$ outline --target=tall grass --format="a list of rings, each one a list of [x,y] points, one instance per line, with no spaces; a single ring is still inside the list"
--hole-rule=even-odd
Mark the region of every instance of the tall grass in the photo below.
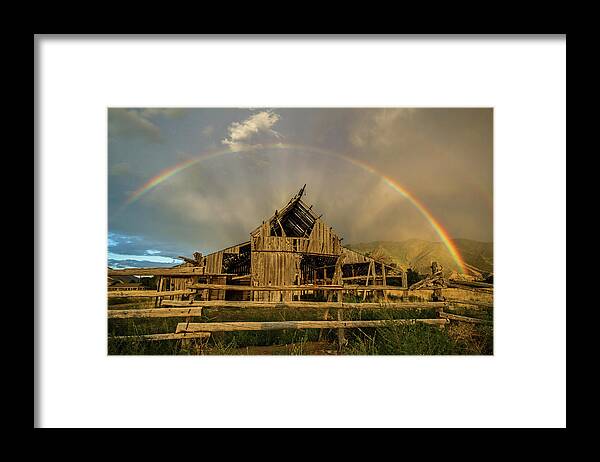
[[[319,343],[319,329],[263,331],[247,331],[214,333],[209,339],[152,341],[109,339],[115,336],[137,336],[146,334],[175,332],[176,325],[187,318],[137,318],[108,320],[108,355],[186,355],[209,354],[223,355],[240,354],[286,354],[290,355],[325,354],[337,351],[337,329],[325,329]],[[349,355],[493,355],[493,324],[472,324],[460,322],[453,322],[444,328],[422,324],[406,325],[390,325],[378,328],[355,328],[344,330],[348,342],[339,353]],[[323,309],[280,309],[276,310],[258,309],[230,309],[223,311],[205,309],[203,316],[191,317],[191,322],[210,322],[243,320],[264,321],[307,320],[323,319]],[[406,319],[413,318],[436,318],[435,309],[351,310],[344,309],[344,320]],[[493,311],[475,307],[461,306],[448,311],[461,315],[493,320]],[[344,297],[344,301],[358,301],[363,299],[349,294]],[[337,319],[335,308],[330,308],[329,319]]]

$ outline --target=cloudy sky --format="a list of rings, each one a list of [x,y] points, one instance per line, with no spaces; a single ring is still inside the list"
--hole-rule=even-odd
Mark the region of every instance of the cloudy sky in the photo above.
[[[110,108],[108,112],[108,171],[109,265],[114,267],[171,265],[180,262],[171,258],[199,251],[205,254],[249,239],[249,232],[283,206],[306,183],[305,200],[343,237],[346,244],[378,240],[399,241],[412,238],[440,241],[429,215],[453,237],[489,241],[493,240],[492,201],[492,170],[493,120],[492,109],[459,109],[239,108],[168,109],[146,108]]]

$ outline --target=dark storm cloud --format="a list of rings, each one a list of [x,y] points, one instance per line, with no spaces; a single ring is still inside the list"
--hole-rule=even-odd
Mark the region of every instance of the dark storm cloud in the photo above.
[[[160,128],[150,120],[142,116],[138,111],[127,109],[116,108],[114,109],[109,109],[108,122],[109,137],[117,137],[126,136],[139,137],[151,142],[159,142],[161,139],[160,132]]]
[[[188,109],[180,108],[146,108],[142,109],[132,108],[108,108],[108,128],[109,138],[128,137],[138,137],[143,139],[148,142],[155,143],[162,141],[161,131],[155,119],[166,118],[182,118],[188,111]]]

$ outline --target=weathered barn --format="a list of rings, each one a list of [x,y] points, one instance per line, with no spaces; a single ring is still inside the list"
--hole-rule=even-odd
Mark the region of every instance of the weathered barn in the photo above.
[[[195,252],[194,258],[180,257],[186,261],[175,268],[193,267],[200,274],[192,276],[171,277],[167,286],[158,289],[176,290],[184,287],[191,282],[253,286],[303,286],[298,292],[284,291],[272,291],[258,292],[225,290],[207,289],[202,295],[204,299],[231,299],[277,301],[309,298],[317,295],[305,287],[311,285],[341,284],[345,281],[356,281],[370,277],[373,282],[378,279],[382,282],[399,281],[398,285],[406,286],[406,275],[404,269],[366,256],[342,246],[342,239],[312,208],[302,201],[304,186],[285,206],[250,232],[249,240],[204,256]]]

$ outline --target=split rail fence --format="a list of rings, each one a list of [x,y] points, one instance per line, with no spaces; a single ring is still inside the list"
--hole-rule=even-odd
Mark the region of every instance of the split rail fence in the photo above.
[[[464,316],[445,311],[461,305],[469,305],[484,309],[493,308],[493,303],[454,298],[447,299],[442,296],[442,289],[447,288],[457,288],[492,294],[494,285],[480,282],[446,280],[440,285],[428,286],[420,282],[413,288],[385,285],[318,285],[296,286],[244,286],[196,283],[183,290],[160,291],[146,290],[108,291],[108,297],[155,298],[158,302],[155,308],[119,309],[108,309],[108,319],[143,318],[185,318],[185,322],[178,323],[175,332],[132,336],[113,336],[108,339],[148,340],[152,341],[209,338],[212,333],[219,332],[250,331],[263,331],[289,329],[322,329],[337,329],[339,348],[346,344],[344,329],[355,328],[384,327],[396,325],[421,324],[434,326],[442,329],[451,322],[486,323],[491,321],[478,318]],[[264,309],[272,310],[295,309],[321,309],[325,312],[320,320],[247,322],[192,322],[192,318],[202,316],[203,310],[207,309],[225,312],[229,309]],[[197,300],[205,290],[258,291],[321,291],[328,293],[327,301],[302,301],[280,302],[212,300]],[[436,318],[389,319],[373,320],[344,320],[344,312],[356,309],[360,310],[435,309]],[[404,296],[417,291],[433,291],[432,300],[424,302],[388,302],[388,291],[402,291]],[[357,293],[364,290],[363,300],[365,300],[367,291],[376,291],[383,296],[383,302],[343,302],[343,292]],[[167,300],[163,297],[177,296],[189,296],[189,300]],[[337,319],[329,320],[329,311],[335,311]],[[440,278],[433,278],[432,281],[439,282]],[[337,295],[337,301],[333,301],[333,295]]]

